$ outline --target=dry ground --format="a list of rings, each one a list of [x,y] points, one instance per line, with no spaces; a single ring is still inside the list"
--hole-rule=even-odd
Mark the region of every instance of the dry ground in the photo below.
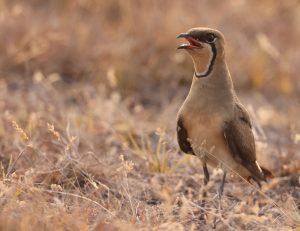
[[[298,73],[300,62],[299,42],[300,32],[300,4],[296,1],[178,1],[123,1],[65,0],[41,1],[37,0],[17,1],[0,0],[0,108],[2,112],[0,122],[1,147],[0,152],[1,175],[0,184],[0,230],[212,230],[300,230],[300,120],[300,83]],[[220,170],[210,169],[211,180],[207,187],[208,201],[205,208],[201,207],[203,174],[200,161],[195,157],[184,155],[179,151],[175,135],[176,113],[188,90],[191,79],[192,65],[188,55],[176,51],[176,35],[194,26],[210,26],[222,30],[227,39],[227,58],[238,93],[254,121],[254,130],[260,163],[273,171],[275,177],[259,189],[234,175],[228,176],[221,211],[217,197],[217,189],[222,174]],[[204,210],[206,214],[204,221],[199,219]]]

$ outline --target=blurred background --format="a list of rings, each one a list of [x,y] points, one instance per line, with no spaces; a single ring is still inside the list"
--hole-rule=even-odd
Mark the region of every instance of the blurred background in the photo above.
[[[193,191],[202,188],[189,183],[198,175],[201,180],[202,172],[197,161],[188,157],[182,157],[178,148],[175,134],[177,110],[188,92],[193,72],[192,62],[186,52],[175,50],[181,42],[175,36],[191,28],[200,26],[216,28],[222,32],[226,39],[226,52],[227,62],[238,94],[254,120],[254,129],[260,162],[271,169],[278,178],[287,176],[285,184],[291,187],[299,187],[300,159],[300,79],[299,75],[300,59],[300,3],[296,0],[279,1],[273,0],[258,1],[234,0],[221,1],[213,0],[190,1],[170,0],[161,1],[81,0],[0,0],[0,108],[2,112],[0,124],[1,150],[0,155],[2,174],[4,198],[21,197],[24,206],[40,213],[38,202],[59,204],[59,208],[71,207],[68,213],[62,211],[58,212],[50,206],[38,222],[51,226],[47,214],[53,215],[56,220],[63,219],[57,225],[65,223],[74,231],[81,225],[100,224],[100,229],[105,216],[91,207],[88,201],[80,204],[80,208],[86,205],[86,213],[79,213],[85,218],[74,225],[72,219],[81,200],[73,196],[89,198],[130,223],[139,220],[144,227],[163,224],[167,221],[158,214],[171,214],[152,210],[152,206],[167,200],[171,206],[177,195],[182,195],[184,186],[175,187],[172,177],[183,180],[183,185]],[[16,213],[29,224],[37,220],[31,213],[16,209],[19,200],[11,200],[2,206],[1,220],[4,228],[16,225],[7,214]],[[151,215],[143,220],[143,216],[133,212],[132,203],[138,204],[141,211],[151,210]],[[115,173],[122,165],[131,174]],[[199,195],[198,191],[188,198],[192,201]],[[299,202],[299,192],[290,196]],[[38,193],[38,201],[27,195]],[[107,188],[112,191],[110,202],[107,195]],[[289,220],[284,218],[281,225],[287,225]],[[127,160],[132,160],[135,166],[128,165]],[[281,191],[273,185],[269,190]],[[236,229],[243,222],[235,221]],[[57,191],[64,195],[64,200],[58,196]],[[240,212],[251,213],[243,207]],[[266,220],[256,222],[266,225]],[[183,221],[179,220],[181,225],[187,227]],[[135,188],[130,194],[131,185]]]
[[[166,93],[165,89],[178,89],[178,85],[190,82],[192,65],[187,55],[175,50],[178,43],[175,36],[191,27],[204,26],[216,28],[223,32],[227,41],[227,58],[233,78],[238,88],[260,90],[271,93],[284,94],[291,94],[299,92],[299,84],[297,72],[300,58],[300,54],[298,50],[300,29],[299,28],[300,13],[298,1],[291,0],[282,2],[269,0],[261,2],[240,0],[236,1],[165,1],[161,2],[155,1],[142,2],[133,0],[124,2],[116,0],[108,1],[84,0],[73,1],[63,0],[40,1],[36,0],[22,1],[5,1],[1,0],[0,31],[0,45],[1,57],[0,62],[1,76],[6,78],[19,77],[30,79],[35,72],[40,71],[46,78],[57,73],[65,82],[84,81],[93,81],[98,84],[103,83],[112,88],[116,88],[123,93],[132,93],[147,94],[153,90]]]

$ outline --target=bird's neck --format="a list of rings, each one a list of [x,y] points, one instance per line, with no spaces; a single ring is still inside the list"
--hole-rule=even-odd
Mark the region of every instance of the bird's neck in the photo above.
[[[230,75],[227,65],[224,59],[222,60],[217,60],[213,69],[209,75],[203,78],[199,78],[194,75],[189,95],[188,97],[191,102],[195,102],[205,99],[211,101],[222,101],[221,98],[228,99],[233,99],[235,94],[232,81]]]
[[[195,76],[199,78],[202,78],[210,75],[212,72],[215,66],[217,60],[224,54],[223,52],[219,53],[217,51],[215,44],[211,44],[208,51],[200,55],[195,55],[193,56],[193,60],[195,72]]]
[[[212,88],[221,90],[224,89],[232,90],[233,89],[233,85],[229,71],[225,60],[223,59],[218,59],[218,57],[215,61],[214,65],[210,73],[206,76],[201,77],[197,76],[197,71],[195,68],[195,72],[193,77],[192,86],[194,85],[198,86],[202,88]]]

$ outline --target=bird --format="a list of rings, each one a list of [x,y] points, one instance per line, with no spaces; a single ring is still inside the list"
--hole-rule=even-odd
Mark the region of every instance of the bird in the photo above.
[[[194,155],[200,158],[203,169],[205,186],[209,181],[209,174],[207,166],[215,167],[221,167],[224,171],[219,191],[219,197],[221,197],[223,192],[227,171],[232,171],[248,181],[253,180],[260,186],[260,182],[265,181],[267,177],[272,177],[271,171],[259,165],[256,158],[255,140],[252,130],[252,125],[249,114],[244,106],[239,99],[235,91],[230,73],[226,62],[225,49],[225,38],[219,30],[203,27],[189,29],[187,32],[178,35],[177,38],[184,38],[189,43],[179,45],[177,49],[183,49],[191,56],[194,66],[194,72],[190,89],[186,98],[181,106],[177,115],[177,138],[180,149],[185,153]]]

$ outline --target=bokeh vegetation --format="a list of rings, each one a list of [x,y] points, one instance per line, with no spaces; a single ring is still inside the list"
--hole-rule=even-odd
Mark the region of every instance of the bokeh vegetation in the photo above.
[[[209,0],[195,1],[83,0],[25,0],[0,0],[0,108],[2,112],[0,122],[0,167],[1,171],[0,192],[0,230],[203,230],[215,228],[219,230],[286,230],[299,229],[300,189],[300,100],[300,84],[298,71],[300,64],[300,4],[297,0],[277,1]],[[175,38],[179,34],[196,25],[217,28],[225,34],[227,60],[236,87],[253,120],[259,161],[274,172],[275,178],[266,183],[260,190],[235,176],[228,177],[221,211],[216,198],[218,185],[221,179],[221,171],[210,169],[211,181],[208,185],[208,202],[206,208],[201,208],[203,176],[200,161],[179,151],[175,135],[176,113],[188,91],[192,73],[192,63],[188,55],[175,49],[180,42]],[[206,213],[206,221],[198,220],[204,209]]]

